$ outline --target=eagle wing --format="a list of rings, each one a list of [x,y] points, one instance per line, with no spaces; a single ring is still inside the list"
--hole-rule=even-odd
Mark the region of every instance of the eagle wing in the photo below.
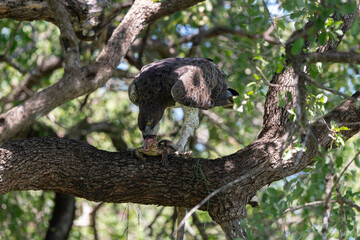
[[[175,101],[186,106],[203,109],[208,109],[215,106],[222,105],[218,103],[219,98],[226,100],[227,98],[227,85],[225,81],[225,73],[220,70],[214,63],[207,59],[201,58],[190,58],[185,64],[178,67],[175,71],[177,73],[178,79],[172,87],[171,94]]]
[[[139,98],[138,93],[137,91],[135,82],[133,81],[130,85],[128,89],[128,93],[130,101],[133,103],[138,106],[139,104]]]
[[[174,104],[174,101],[171,95],[171,88],[174,83],[177,79],[176,74],[172,72],[173,68],[177,65],[178,60],[175,58],[168,58],[166,59],[160,60],[146,65],[142,67],[139,74],[135,78],[129,86],[128,91],[129,99],[136,105],[147,105],[151,103],[155,103],[159,105],[163,105]]]

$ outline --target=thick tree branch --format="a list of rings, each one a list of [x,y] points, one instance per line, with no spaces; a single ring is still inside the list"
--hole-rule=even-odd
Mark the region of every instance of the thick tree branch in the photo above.
[[[299,171],[312,163],[312,159],[318,152],[318,148],[308,144],[307,150],[296,165],[296,156],[283,164],[283,172],[273,159],[280,147],[280,143],[273,139],[261,138],[234,154],[213,160],[203,159],[185,159],[178,157],[171,157],[169,166],[162,166],[159,158],[147,158],[147,162],[142,162],[132,156],[131,152],[108,152],[99,150],[79,141],[54,138],[37,138],[6,142],[0,151],[0,194],[17,190],[53,190],[59,192],[71,194],[94,201],[119,202],[131,202],[143,204],[153,204],[167,206],[193,207],[204,199],[209,193],[209,185],[213,189],[218,188],[239,178],[236,182],[209,200],[211,216],[219,223],[245,216],[245,205],[258,189],[267,184]],[[349,122],[360,121],[360,114],[354,102],[348,100],[325,116],[325,122],[333,121]],[[324,123],[319,122],[314,133],[320,143],[327,148],[332,145],[332,139],[328,137],[330,131]],[[346,139],[360,131],[360,126],[353,126],[350,130],[343,133]],[[233,206],[234,201],[242,204],[238,206]],[[360,92],[353,96],[360,99]],[[231,204],[232,208],[226,208],[227,204]],[[206,209],[206,205],[200,208]]]
[[[55,198],[55,206],[53,211],[52,218],[49,224],[48,230],[45,237],[45,240],[50,240],[54,239],[63,240],[67,239],[72,226],[75,215],[75,197],[70,195],[56,193]]]
[[[8,18],[20,21],[47,20],[54,23],[56,22],[53,14],[47,2],[40,0],[5,0],[0,2],[0,18]],[[76,31],[78,31],[91,28],[95,26],[99,23],[98,18],[100,14],[104,9],[107,5],[107,1],[99,0],[82,1],[76,0],[60,0],[58,2],[64,5],[68,10],[70,15],[71,21]]]
[[[53,0],[48,0],[48,3],[52,12],[54,13],[54,17],[56,21],[56,23],[60,30],[60,39],[65,60],[65,74],[72,74],[68,71],[73,71],[72,75],[78,73],[81,67],[80,59],[79,46],[79,41],[76,36],[73,26],[70,19],[69,15],[61,1]]]
[[[24,0],[10,1],[6,0],[0,2],[0,18],[8,18],[20,21],[24,21],[41,20],[39,19],[55,22],[54,18],[48,6],[47,2],[43,1],[30,1]]]

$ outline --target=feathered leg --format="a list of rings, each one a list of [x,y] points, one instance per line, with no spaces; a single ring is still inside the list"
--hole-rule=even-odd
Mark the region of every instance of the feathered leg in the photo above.
[[[184,122],[182,127],[180,131],[180,138],[176,145],[176,150],[177,148],[178,153],[185,153],[185,145],[187,144],[188,138],[194,134],[195,129],[199,124],[199,109],[197,108],[192,108],[184,106],[182,106],[184,113]],[[178,207],[177,212],[178,210],[178,224],[181,222],[184,217],[186,213],[186,208],[182,207]],[[176,235],[176,239],[179,240],[183,240],[185,227],[183,226]]]
[[[176,150],[180,153],[184,153],[185,151],[185,146],[187,142],[189,137],[193,135],[194,133],[195,128],[198,126],[199,122],[199,109],[197,108],[185,107],[187,106],[182,106],[184,113],[184,122],[182,127],[180,131],[180,138],[176,145]]]

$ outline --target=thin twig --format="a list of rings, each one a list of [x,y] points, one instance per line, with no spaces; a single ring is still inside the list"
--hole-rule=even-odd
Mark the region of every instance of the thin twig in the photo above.
[[[267,85],[273,87],[294,87],[294,85],[290,86],[283,86],[278,84],[274,84],[270,82],[261,69],[251,60],[251,62],[252,62],[256,69],[260,74],[266,82]]]
[[[288,208],[283,212],[283,215],[287,214],[287,213],[295,211],[301,209],[312,206],[320,205],[325,203],[325,201],[323,200],[321,201],[316,201],[312,202],[297,206]],[[334,200],[330,200],[331,204],[332,203],[336,202]]]
[[[267,77],[265,75],[261,69],[257,66],[253,60],[254,59],[249,59],[250,61],[256,69],[260,74],[265,81],[266,85],[270,86],[271,87],[295,87],[295,85],[285,85],[275,84],[271,83]]]
[[[305,152],[305,150],[304,150],[309,139],[309,135],[310,136],[312,132],[311,131],[312,128],[311,125],[308,125],[305,137],[303,142],[302,143],[302,149],[299,153],[295,161],[295,165],[296,167],[299,163],[300,159],[302,159],[302,157]]]
[[[334,184],[331,189],[331,192],[334,191],[335,188],[339,182],[339,181],[344,174],[345,172],[352,163],[353,162],[354,162],[359,155],[360,154],[360,150],[350,162],[349,160],[349,162],[340,174],[338,178],[337,176],[336,182],[335,180]]]
[[[323,219],[322,234],[322,238],[323,240],[327,240],[327,236],[330,219],[331,211],[331,202],[330,200],[332,191],[332,187],[331,185],[333,177],[333,162],[331,156],[329,164],[331,171],[332,172],[328,172],[325,177],[325,203],[324,201],[325,209],[325,213]]]
[[[340,207],[339,216],[341,220],[341,232],[339,229],[339,240],[343,240],[345,239],[346,229],[345,215],[344,208],[344,204],[342,200],[342,197],[339,185],[337,185],[336,189],[337,199],[338,204],[339,202]]]
[[[201,110],[201,113],[208,117],[208,119],[224,130],[228,133],[229,137],[232,140],[238,143],[243,143],[236,135],[234,131],[224,123],[225,120],[220,116],[213,112],[208,110]]]
[[[326,87],[319,83],[308,75],[303,72],[299,73],[296,73],[303,77],[308,81],[310,82],[319,88],[335,94],[343,97],[349,100],[357,101],[354,98],[348,95],[341,92],[328,87]]]
[[[355,213],[353,210],[354,209],[351,209],[351,213],[353,218],[353,225],[355,238],[353,239],[358,239],[357,232],[358,232],[357,229],[357,221]]]
[[[120,3],[116,3],[114,4],[114,8],[111,12],[107,17],[104,22],[106,23],[102,25],[105,26],[109,24],[110,22],[124,10],[131,7],[133,3],[134,2],[130,1],[128,2]]]
[[[101,203],[97,203],[96,206],[95,206],[90,214],[91,218],[91,225],[93,230],[94,238],[96,240],[98,240],[99,239],[97,230],[96,225],[96,214],[99,209],[103,206],[104,202],[99,202]]]
[[[163,238],[163,236],[166,231],[166,226],[171,220],[172,222],[172,229],[171,227],[172,231],[175,227],[175,225],[177,217],[177,212],[175,207],[172,209],[174,209],[173,214],[170,218],[166,218],[166,221],[165,221],[161,230],[160,233],[159,232],[155,238],[156,239],[162,240]],[[170,235],[170,239],[172,240],[174,239],[171,233]]]
[[[275,33],[278,39],[277,41],[282,45],[284,46],[284,42],[283,44],[280,40],[281,38],[277,28],[276,29],[276,24],[273,18],[272,19],[272,15],[268,8],[268,7],[264,0],[262,0],[262,2],[268,15],[269,15],[269,18],[272,24],[271,25],[271,29],[272,27],[271,32],[269,27],[269,30],[268,30],[263,34],[270,35],[270,34],[275,28]]]
[[[204,240],[208,240],[209,238],[206,233],[205,230],[204,224],[202,223],[201,222],[196,212],[194,212],[192,216],[193,220],[193,222],[197,228],[200,234],[203,239]]]
[[[180,38],[177,44],[178,45],[189,42],[191,42],[198,37],[199,34],[203,34],[202,35],[204,39],[209,38],[216,37],[220,35],[231,34],[235,36],[245,37],[251,39],[263,39],[269,43],[270,44],[276,45],[280,45],[281,43],[276,39],[275,39],[268,34],[269,30],[266,31],[262,34],[253,34],[255,35],[250,34],[243,30],[238,30],[234,29],[224,26],[218,26],[213,28],[212,28],[201,33],[199,33],[187,36]]]
[[[149,236],[152,236],[153,234],[153,227],[152,227],[153,225],[158,219],[162,213],[165,208],[166,207],[161,207],[159,211],[156,214],[154,218],[146,227],[147,229],[151,229],[150,230]]]
[[[15,38],[16,36],[16,34],[20,27],[22,26],[23,22],[19,22],[13,32],[11,36],[6,45],[6,47],[3,55],[5,56],[9,56],[7,55],[9,54]]]
[[[26,74],[27,72],[26,70],[19,66],[15,63],[9,58],[4,55],[0,55],[0,64],[1,62],[5,62],[9,65],[17,70],[23,74]]]
[[[342,197],[341,201],[347,205],[353,208],[355,208],[359,213],[360,211],[360,206],[347,199],[343,197]]]
[[[19,56],[23,53],[36,47],[36,38],[35,29],[33,25],[31,24],[29,24],[32,30],[31,41],[30,43],[29,43],[25,46],[21,48],[16,50],[14,53],[9,56],[10,61],[11,60],[18,57]]]

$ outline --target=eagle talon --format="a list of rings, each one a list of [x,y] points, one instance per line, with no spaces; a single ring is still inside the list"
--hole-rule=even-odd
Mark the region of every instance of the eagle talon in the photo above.
[[[144,153],[144,149],[145,148],[142,147],[134,149],[134,151],[133,151],[135,155],[136,158],[144,162],[146,161],[146,159],[143,154]]]
[[[189,150],[187,151],[183,154],[185,157],[192,157],[193,155],[193,154],[192,150]]]
[[[192,150],[187,150],[189,151],[183,152],[176,151],[175,154],[177,156],[181,156],[185,158],[189,158],[193,156],[193,154]]]

